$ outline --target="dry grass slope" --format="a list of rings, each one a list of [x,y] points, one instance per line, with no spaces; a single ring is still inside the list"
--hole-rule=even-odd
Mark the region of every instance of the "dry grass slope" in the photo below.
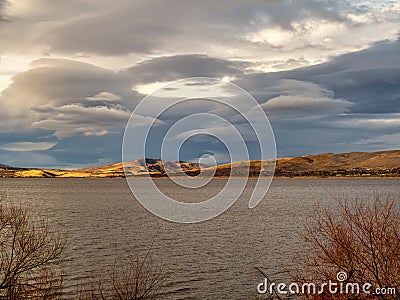
[[[392,151],[368,152],[354,152],[339,154],[328,153],[316,155],[301,156],[293,158],[280,158],[276,160],[276,167],[275,176],[284,176],[288,177],[301,176],[317,176],[321,177],[336,176],[381,176],[400,177],[400,150],[390,150]],[[198,175],[201,169],[207,173],[213,173],[215,172],[216,176],[225,177],[231,174],[234,176],[246,176],[248,167],[250,171],[250,176],[258,176],[263,162],[261,161],[245,161],[211,167],[201,166],[195,163],[172,161],[163,163],[160,159],[142,159],[133,161],[125,164],[125,166],[128,176],[139,176],[148,174],[152,176],[165,176],[166,172],[178,175],[182,171],[190,175],[194,176]],[[125,176],[123,163],[120,162],[108,165],[76,170],[61,170],[27,169],[15,168],[3,165],[0,165],[0,177],[28,177],[51,178],[100,178],[121,177]]]

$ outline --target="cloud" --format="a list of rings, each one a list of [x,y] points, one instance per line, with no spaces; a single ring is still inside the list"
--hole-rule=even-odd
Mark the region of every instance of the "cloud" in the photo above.
[[[378,43],[371,48],[339,56],[326,63],[294,70],[274,73],[268,73],[246,74],[234,82],[250,92],[261,103],[263,107],[267,106],[277,141],[278,152],[280,156],[304,155],[310,153],[385,150],[389,143],[375,144],[369,148],[366,141],[371,141],[380,136],[387,135],[392,136],[400,131],[400,127],[398,122],[400,109],[399,102],[400,88],[399,73],[400,63],[398,54],[400,50],[400,40],[390,42],[388,41]]]
[[[308,6],[309,2],[304,4],[302,2],[305,14],[309,17],[297,18],[293,18],[289,26],[283,26],[278,22],[270,22],[269,18],[265,22],[265,26],[261,26],[259,30],[248,33],[244,38],[252,43],[257,44],[272,51],[277,50],[289,53],[300,51],[308,56],[317,50],[328,54],[335,50],[335,55],[353,50],[360,49],[367,43],[369,44],[380,40],[379,33],[385,30],[386,34],[386,39],[396,39],[399,32],[393,25],[400,20],[398,13],[400,10],[400,6],[393,3],[384,3],[380,6],[368,9],[357,7],[353,2],[353,9],[349,12],[349,6],[344,5],[340,0],[336,7],[330,2],[327,7],[335,7],[331,15],[323,14],[318,14],[318,7],[314,10]],[[338,52],[338,49],[347,49],[342,52]]]
[[[47,157],[47,161],[43,161],[37,166],[61,167],[78,168],[95,165],[103,165],[116,162],[121,161],[121,157],[122,133],[110,133],[104,136],[75,134],[70,136],[64,137],[58,141],[56,145],[49,150],[37,152],[37,154]]]
[[[5,9],[6,11],[6,9],[9,4],[7,0],[0,0],[0,22],[7,21],[6,14]]]
[[[281,80],[279,85],[275,87],[281,95],[277,97],[270,99],[265,103],[260,106],[271,116],[275,118],[287,118],[338,114],[347,112],[352,103],[343,99],[334,99],[334,95],[332,91],[321,88],[319,85],[312,83],[293,80]]]
[[[139,83],[166,82],[191,77],[208,77],[221,78],[227,76],[235,76],[242,75],[245,69],[249,67],[251,64],[239,61],[232,61],[196,54],[192,54],[190,55],[186,55],[166,56],[150,59],[142,62],[128,69],[127,73],[133,77],[135,81]]]
[[[11,159],[12,149],[27,149],[14,155],[23,163],[30,160],[49,165],[102,163],[120,160],[120,146],[124,125],[132,110],[143,97],[160,83],[195,76],[228,78],[249,91],[269,114],[277,137],[280,155],[295,155],[313,152],[357,150],[368,149],[367,145],[356,141],[372,141],[380,136],[391,136],[399,131],[398,123],[400,84],[400,42],[398,36],[400,5],[393,1],[329,1],[249,0],[196,1],[190,4],[182,0],[171,0],[167,5],[161,0],[119,2],[75,0],[67,1],[38,0],[0,1],[0,35],[2,62],[1,87],[8,86],[0,96],[0,138],[8,150],[0,150],[0,160]],[[240,127],[242,120],[232,110],[199,100],[165,113],[157,125],[158,140],[172,122],[193,112],[207,112],[219,114]],[[185,150],[186,158],[199,157],[200,149],[206,149],[212,153],[224,153],[222,148],[213,149],[205,142],[193,141]],[[140,126],[154,120],[145,116],[134,116],[135,125]],[[172,97],[177,90],[165,89],[166,95]],[[230,101],[238,103],[243,100],[231,96]],[[34,61],[27,71],[27,65],[30,60]],[[45,145],[55,145],[46,150]]]
[[[110,93],[121,94],[127,97],[131,97],[135,95],[131,90],[131,79],[124,76],[113,71],[97,67],[93,65],[71,60],[57,59],[41,59],[33,63],[31,69],[21,73],[14,77],[11,85],[1,93],[1,105],[7,107],[7,114],[13,116],[26,115],[27,110],[46,104],[51,104],[56,106],[63,105],[73,102],[87,102],[86,98],[104,91],[105,90]]]
[[[76,61],[61,59],[41,59],[33,63],[30,69],[15,76],[10,86],[0,94],[0,123],[9,128],[20,129],[29,129],[34,122],[36,128],[43,128],[49,130],[55,130],[64,134],[72,129],[65,130],[61,128],[50,126],[50,124],[60,124],[60,115],[64,117],[63,122],[69,126],[87,124],[77,131],[82,133],[84,127],[90,128],[87,132],[91,131],[100,118],[113,115],[121,128],[124,121],[118,116],[122,114],[128,115],[128,111],[141,99],[136,92],[132,91],[132,79],[116,72],[89,64]],[[103,128],[95,132],[104,132]],[[79,120],[73,120],[79,116]],[[90,122],[94,126],[89,126]]]
[[[326,63],[316,65],[288,71],[273,73],[267,73],[249,74],[236,81],[237,84],[252,92],[260,101],[276,96],[280,96],[267,91],[273,91],[275,85],[279,84],[279,80],[286,79],[316,83],[324,89],[334,91],[336,97],[345,99],[355,104],[349,107],[350,112],[357,113],[386,113],[399,112],[400,110],[398,103],[400,91],[400,62],[398,53],[400,53],[400,40],[390,42],[387,41],[376,44],[371,48],[339,56]]]
[[[58,137],[65,137],[70,135],[82,133],[87,136],[99,136],[108,134],[110,130],[120,130],[128,119],[131,113],[116,106],[109,107],[105,106],[86,107],[75,104],[63,105],[65,106],[55,107],[48,105],[39,107],[33,110],[44,118],[31,124],[33,128],[54,131],[54,135]]]
[[[178,0],[169,1],[167,7],[162,0],[138,1],[123,1],[115,4],[102,0],[91,1],[75,0],[54,3],[50,0],[26,1],[12,1],[11,7],[7,11],[7,19],[11,20],[0,34],[3,52],[49,54],[57,56],[82,57],[94,60],[99,56],[130,58],[131,54],[137,55],[138,61],[149,57],[198,53],[226,59],[243,60],[265,64],[265,68],[282,65],[289,60],[304,60],[310,63],[325,61],[334,55],[367,47],[377,41],[384,39],[393,39],[397,36],[400,19],[398,15],[400,8],[395,2],[385,2],[374,6],[370,0],[363,7],[355,1],[329,1],[307,0],[295,2],[288,0],[247,0],[198,1],[189,5],[186,1]]]
[[[134,67],[118,72],[73,60],[59,59],[41,59],[34,62],[28,70],[15,76],[10,86],[0,95],[1,121],[3,129],[41,133],[28,143],[39,143],[36,139],[41,139],[40,143],[57,143],[50,149],[35,149],[58,157],[60,153],[59,145],[65,145],[63,141],[79,136],[103,138],[105,142],[110,136],[117,136],[122,137],[122,133],[133,108],[144,96],[132,90],[142,74],[144,82],[151,82],[159,77],[152,75],[158,69],[160,75],[168,79],[191,76],[199,68],[210,75],[215,76],[234,75],[242,72],[238,69],[242,64],[204,56],[192,55],[161,58],[149,60]],[[153,123],[154,119],[146,116],[134,115],[131,120],[137,126],[142,126]],[[176,115],[162,115],[169,122],[186,113],[181,111]],[[196,107],[200,110],[204,110],[204,103],[192,103],[192,108]],[[30,151],[29,145],[20,143],[19,148]],[[154,126],[160,126],[164,123],[158,120]],[[172,75],[168,75],[168,70],[175,70]],[[214,108],[213,104],[208,109]],[[173,95],[173,91],[167,90]]]
[[[91,101],[119,101],[123,99],[118,95],[108,92],[102,92],[90,97],[86,97],[86,100]]]
[[[35,143],[31,142],[20,142],[16,143],[8,143],[1,146],[0,147],[1,150],[12,151],[19,152],[34,151],[43,150],[47,150],[54,146],[57,143],[45,142],[39,142]]]
[[[325,123],[332,127],[341,128],[354,129],[361,128],[380,131],[384,130],[388,132],[400,130],[400,113],[387,113],[383,114],[345,114],[334,120],[329,120]]]
[[[42,59],[33,63],[30,69],[15,76],[10,86],[0,95],[0,121],[1,125],[0,138],[3,142],[3,149],[0,160],[10,159],[10,155],[20,149],[28,149],[30,154],[35,151],[35,155],[27,154],[33,160],[45,166],[68,166],[67,159],[72,164],[80,164],[84,160],[93,163],[100,161],[108,162],[120,160],[119,153],[111,149],[122,142],[122,132],[129,117],[131,109],[141,99],[132,89],[132,79],[115,71],[102,68],[89,64],[71,60],[59,59]],[[33,165],[28,161],[21,159],[16,165]],[[92,150],[94,140],[103,150]],[[92,153],[92,157],[81,152],[80,148]],[[76,146],[71,145],[65,141],[78,142]],[[110,140],[119,140],[110,145]],[[82,155],[81,160],[76,157]],[[78,136],[85,137],[79,140]],[[48,144],[51,148],[45,149]]]
[[[400,51],[400,40],[393,42],[382,42],[369,49],[356,53],[341,56],[327,64],[319,66],[306,68],[302,70],[292,72],[289,76],[302,79],[307,78],[311,81],[315,82],[335,91],[336,96],[348,99],[355,104],[350,110],[355,113],[386,113],[399,112],[400,108],[397,104],[399,100],[400,84],[400,62],[398,54]]]
[[[372,151],[374,151],[379,150],[383,148],[389,150],[396,150],[400,149],[400,133],[395,133],[391,134],[385,134],[370,138],[362,139],[361,140],[354,142],[358,145],[363,146],[361,147],[366,147]]]

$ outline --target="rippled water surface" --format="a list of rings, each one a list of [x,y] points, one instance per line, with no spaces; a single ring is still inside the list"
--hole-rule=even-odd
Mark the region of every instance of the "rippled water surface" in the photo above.
[[[153,255],[161,264],[166,274],[164,299],[252,299],[256,293],[256,285],[263,279],[256,269],[259,265],[274,279],[287,279],[286,271],[293,265],[293,253],[300,248],[299,235],[302,225],[313,212],[317,204],[328,205],[338,196],[370,198],[376,193],[400,196],[400,180],[394,179],[274,179],[269,192],[259,206],[251,210],[247,208],[250,190],[246,190],[237,203],[224,214],[210,221],[197,224],[177,224],[161,220],[148,212],[135,200],[124,179],[0,179],[0,195],[8,202],[27,203],[34,213],[47,217],[67,237],[66,262],[64,267],[67,295],[72,297],[77,283],[94,274],[103,272],[113,266],[116,258],[128,255],[144,253],[151,246]],[[222,179],[213,180],[206,188],[194,191],[177,187],[166,179],[157,179],[157,185],[167,194],[183,201],[191,201],[215,195],[227,182]]]

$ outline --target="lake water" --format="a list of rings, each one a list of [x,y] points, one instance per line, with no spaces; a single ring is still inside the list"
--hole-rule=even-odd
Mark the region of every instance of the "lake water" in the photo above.
[[[303,224],[315,209],[317,204],[328,205],[338,196],[366,198],[371,198],[376,193],[400,197],[400,180],[394,179],[274,179],[267,196],[255,209],[247,209],[250,190],[246,190],[237,203],[222,215],[210,221],[197,224],[176,224],[159,219],[147,211],[136,201],[124,179],[0,179],[0,196],[8,202],[28,204],[34,213],[46,217],[67,237],[66,260],[64,268],[67,298],[72,296],[76,288],[76,284],[97,273],[106,273],[114,264],[116,258],[132,254],[142,254],[151,247],[152,257],[161,264],[166,275],[163,299],[252,299],[256,294],[256,286],[263,278],[255,268],[262,267],[273,280],[287,280],[287,272],[293,265],[293,255],[301,247],[299,236]],[[215,195],[227,182],[222,179],[213,180],[206,188],[199,191],[183,190],[165,179],[156,179],[157,185],[166,193],[187,200]]]

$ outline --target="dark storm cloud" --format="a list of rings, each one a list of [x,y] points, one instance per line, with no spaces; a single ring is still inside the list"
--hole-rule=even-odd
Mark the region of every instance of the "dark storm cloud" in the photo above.
[[[54,137],[48,137],[44,139],[42,138],[47,135],[47,131],[42,130],[30,129],[32,130],[27,130],[15,132],[9,131],[0,132],[0,150],[7,150],[12,151],[12,149],[18,150],[44,148],[49,148],[53,145],[57,143],[57,139]]]
[[[264,74],[250,74],[235,82],[246,89],[256,97],[271,118],[277,141],[280,156],[290,156],[324,152],[371,151],[400,148],[400,75],[400,40],[392,42],[381,42],[368,49],[339,56],[326,63],[314,66],[283,72]]]
[[[400,40],[392,42],[381,42],[368,49],[340,56],[320,65],[303,68],[290,71],[266,74],[257,74],[248,76],[243,80],[237,82],[255,93],[256,97],[261,101],[263,96],[263,88],[272,89],[281,79],[289,79],[307,82],[311,82],[333,91],[336,97],[346,99],[354,104],[349,108],[352,113],[388,113],[400,111],[400,55]],[[265,100],[271,97],[265,94]]]
[[[200,55],[194,54],[192,55],[181,55],[162,57],[156,58],[142,62],[128,69],[127,73],[131,75],[136,82],[141,83],[146,83],[170,81],[191,77],[214,77],[219,78],[225,76],[235,76],[242,75],[245,69],[252,65],[246,62],[238,62],[215,58],[209,57],[205,55]]]
[[[122,132],[131,111],[144,95],[134,91],[136,85],[167,81],[196,76],[225,77],[237,77],[236,83],[254,95],[270,117],[277,141],[279,156],[290,156],[324,152],[340,152],[360,150],[379,150],[400,147],[399,101],[400,89],[400,40],[392,42],[381,42],[368,49],[339,56],[323,64],[284,72],[249,74],[254,63],[226,60],[199,54],[163,56],[145,60],[125,70],[115,71],[78,61],[61,59],[42,59],[34,63],[30,69],[15,76],[11,84],[0,96],[1,119],[0,138],[0,162],[20,160],[19,165],[26,165],[27,161],[40,166],[57,166],[103,164],[120,160]],[[216,112],[234,121],[234,115],[223,108],[198,102],[165,114],[160,131],[175,120],[194,112]],[[185,149],[185,159],[197,157],[203,148],[212,153],[213,144],[203,140],[190,142]],[[137,116],[134,123],[139,126],[151,121],[142,116]],[[24,146],[32,150],[25,153],[9,150]],[[215,153],[222,156],[220,146],[215,146]],[[18,131],[20,135],[10,136],[10,132]],[[36,150],[47,146],[48,150]],[[253,148],[249,153],[257,153]]]
[[[121,144],[123,129],[130,115],[130,111],[140,98],[132,89],[132,79],[116,72],[85,63],[70,60],[58,59],[43,59],[33,63],[32,68],[14,77],[11,85],[0,96],[1,119],[0,140],[0,160],[19,166],[69,166],[74,163],[77,168],[81,163],[93,164],[101,161],[105,163],[120,160],[120,152],[116,152],[116,145]],[[13,152],[15,156],[11,159]]]
[[[70,60],[58,59],[42,59],[35,62],[30,70],[19,74],[13,78],[12,84],[0,94],[1,123],[16,128],[29,128],[34,122],[36,127],[55,131],[62,131],[63,127],[56,126],[59,122],[55,122],[57,115],[70,116],[76,117],[68,120],[70,126],[78,126],[84,122],[85,128],[91,122],[90,128],[94,129],[96,121],[93,114],[103,118],[105,113],[109,117],[114,117],[116,122],[120,122],[120,115],[125,114],[127,119],[129,109],[138,101],[138,94],[131,90],[132,79],[116,72],[85,63]],[[98,131],[103,132],[108,129],[100,126]],[[41,128],[39,124],[47,124]],[[112,94],[112,101],[104,97],[110,98]],[[49,124],[54,124],[52,129]]]
[[[280,95],[271,99],[260,105],[272,118],[291,118],[335,114],[346,113],[352,105],[352,103],[344,99],[335,99],[334,94],[331,90],[327,90],[314,83],[285,79],[287,80],[280,80],[278,85],[273,88],[279,91]]]
[[[1,120],[2,128],[29,133],[30,138],[24,141],[30,144],[22,144],[23,139],[10,138],[5,131],[3,142],[0,147],[8,158],[11,149],[25,146],[26,155],[32,155],[44,165],[43,161],[47,157],[50,161],[45,165],[62,166],[69,159],[78,165],[86,160],[88,164],[99,162],[112,162],[111,159],[120,161],[120,152],[116,151],[114,140],[118,138],[120,144],[123,131],[131,111],[144,96],[131,89],[139,82],[151,83],[155,80],[169,80],[198,75],[218,77],[243,74],[240,68],[244,68],[247,64],[208,57],[201,55],[188,55],[160,58],[149,60],[127,70],[118,72],[98,67],[91,64],[65,59],[42,59],[33,63],[30,69],[15,76],[12,83],[0,96]],[[133,123],[139,126],[153,121],[148,118],[136,116]],[[100,149],[92,150],[85,155],[85,151],[89,151],[92,143],[99,144]],[[105,153],[109,153],[109,160],[105,161]],[[160,77],[150,76],[157,71]],[[47,147],[50,149],[40,151],[34,150]],[[186,112],[179,112],[177,116],[182,116]],[[193,71],[198,69],[205,73]],[[173,115],[167,118],[177,118]]]
[[[70,104],[59,107],[45,106],[34,110],[44,116],[46,118],[32,123],[33,128],[43,129],[53,131],[55,136],[60,137],[69,136],[75,134],[82,134],[86,136],[100,136],[105,135],[114,130],[120,131],[123,124],[128,120],[130,113],[121,107],[115,106],[99,106],[85,107],[81,105],[74,104]]]
[[[106,136],[91,136],[75,135],[58,140],[58,143],[46,150],[36,151],[11,151],[3,150],[0,146],[0,158],[2,162],[6,162],[10,165],[14,166],[31,167],[54,168],[62,167],[75,168],[84,167],[90,165],[102,165],[119,161],[121,160],[121,154],[122,134],[110,134]],[[36,140],[31,137],[27,140]]]
[[[96,13],[63,23],[56,27],[49,27],[40,40],[46,44],[50,45],[53,50],[58,51],[98,53],[111,55],[135,52],[143,52],[148,53],[153,52],[164,44],[173,41],[183,33],[204,24],[206,4],[191,3],[189,7],[181,1],[170,1],[166,6],[164,1],[157,0],[145,1],[147,2],[127,1],[106,10],[99,9]],[[208,21],[213,18],[212,13],[208,12]],[[183,14],[182,5],[186,7]]]
[[[217,45],[229,47],[240,44],[244,46],[243,36],[263,26],[276,26],[286,29],[292,29],[293,22],[310,19],[319,19],[331,22],[351,22],[342,14],[350,4],[344,1],[330,1],[306,0],[293,2],[288,0],[253,0],[247,1],[235,0],[211,1],[213,0],[199,1],[174,0],[167,3],[162,0],[136,1],[121,1],[113,4],[104,0],[93,1],[77,0],[65,2],[60,1],[40,0],[40,1],[21,3],[12,19],[9,30],[26,34],[32,44],[45,46],[49,51],[57,53],[88,53],[106,55],[117,55],[129,53],[158,53],[160,49],[174,47],[193,50],[198,47]],[[21,41],[15,40],[9,42],[11,48],[17,49]]]
[[[2,92],[4,99],[11,98],[16,102],[25,102],[21,99],[32,101],[32,106],[51,102],[55,104],[64,104],[73,101],[84,101],[86,97],[105,91],[118,94],[125,96],[130,94],[130,85],[131,79],[118,74],[116,72],[78,61],[62,59],[40,59],[32,64],[31,69],[14,77],[13,82],[9,87]]]
[[[106,136],[91,136],[75,135],[64,138],[58,142],[55,146],[50,149],[45,151],[37,152],[39,154],[44,154],[55,159],[59,165],[69,166],[72,162],[78,166],[106,164],[121,161],[122,133],[113,133]]]
[[[4,90],[0,96],[1,118],[1,123],[16,128],[28,128],[33,124],[35,128],[40,128],[55,132],[64,136],[69,133],[82,132],[89,134],[96,134],[95,128],[102,134],[110,129],[115,131],[115,127],[123,127],[124,121],[129,117],[129,113],[144,96],[132,90],[137,83],[152,83],[156,81],[172,80],[194,76],[204,76],[219,77],[243,74],[241,68],[245,68],[248,64],[239,62],[231,62],[202,55],[184,55],[180,56],[165,57],[148,60],[124,71],[118,72],[73,60],[59,59],[41,59],[33,63],[30,69],[15,76],[10,86]]]
[[[400,125],[398,121],[396,125],[395,119],[399,120],[400,115],[390,115],[386,114],[380,115],[370,114],[368,115],[350,114],[344,115],[334,115],[321,117],[290,120],[273,121],[273,126],[277,143],[279,156],[291,156],[304,155],[312,153],[316,154],[329,152],[338,153],[357,151],[376,151],[400,148]]]
[[[351,112],[356,113],[385,113],[400,112],[400,40],[393,42],[386,42],[380,43],[369,49],[356,53],[343,55],[338,58],[320,66],[307,68],[297,71],[289,72],[289,77],[300,78],[317,83],[334,90],[336,96],[346,98],[355,104],[351,108]]]

